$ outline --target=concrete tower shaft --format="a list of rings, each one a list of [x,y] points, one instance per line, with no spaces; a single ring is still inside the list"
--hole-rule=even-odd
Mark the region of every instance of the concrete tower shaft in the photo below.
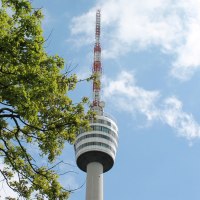
[[[87,165],[87,181],[86,196],[86,200],[103,200],[103,167],[100,163],[96,162],[92,162]]]

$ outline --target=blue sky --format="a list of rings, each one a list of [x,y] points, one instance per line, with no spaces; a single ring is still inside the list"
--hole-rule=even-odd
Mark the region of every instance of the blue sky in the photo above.
[[[200,94],[199,90],[200,80],[200,0],[139,0],[100,0],[92,1],[86,0],[72,1],[66,0],[46,1],[33,0],[34,7],[42,7],[45,15],[43,23],[45,37],[50,36],[45,47],[49,54],[57,54],[65,58],[67,65],[77,66],[75,71],[81,79],[90,75],[93,61],[93,55],[95,20],[95,12],[97,8],[101,8],[102,18],[102,33],[101,38],[103,73],[103,86],[102,97],[106,104],[105,110],[117,119],[119,130],[119,146],[115,165],[112,170],[104,174],[104,200],[110,199],[119,200],[123,199],[130,200],[134,199],[141,200],[200,200],[200,144],[199,140],[200,134],[200,108],[199,104]],[[85,182],[86,174],[75,167],[66,166],[66,170],[73,170],[77,173],[71,173],[60,178],[63,183],[67,188],[77,188]],[[79,83],[74,93],[70,94],[76,102],[83,96],[92,96],[91,85],[87,83]],[[67,162],[76,165],[72,146],[66,145],[62,158]],[[85,199],[85,184],[81,189],[76,191],[71,195],[70,200],[78,200]]]

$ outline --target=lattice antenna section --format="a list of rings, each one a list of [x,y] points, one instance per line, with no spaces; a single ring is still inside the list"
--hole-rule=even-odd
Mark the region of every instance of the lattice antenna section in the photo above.
[[[101,57],[101,47],[100,42],[101,22],[101,15],[100,10],[97,10],[96,15],[96,24],[95,39],[94,54],[93,73],[94,78],[93,83],[93,95],[92,110],[94,110],[97,114],[102,115],[103,113],[104,104],[106,104],[102,101],[101,100],[101,78],[102,74]]]

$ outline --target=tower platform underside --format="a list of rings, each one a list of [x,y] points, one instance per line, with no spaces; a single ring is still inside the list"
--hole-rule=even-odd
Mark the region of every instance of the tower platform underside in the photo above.
[[[86,172],[87,170],[87,165],[92,162],[98,162],[102,164],[103,166],[103,172],[107,172],[108,171],[113,167],[114,161],[112,157],[106,153],[99,151],[89,151],[82,154],[78,157],[77,161],[76,161],[78,166],[82,171]]]

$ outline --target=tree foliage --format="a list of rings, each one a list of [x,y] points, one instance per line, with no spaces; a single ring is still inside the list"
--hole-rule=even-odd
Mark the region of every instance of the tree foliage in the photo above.
[[[0,8],[0,159],[5,168],[0,168],[0,172],[7,185],[19,194],[19,198],[30,199],[67,199],[70,192],[61,186],[58,180],[59,177],[54,168],[38,164],[31,153],[30,145],[36,145],[40,152],[38,156],[47,158],[48,162],[53,164],[57,156],[61,154],[65,142],[73,143],[77,132],[80,127],[89,128],[88,121],[91,113],[84,113],[84,105],[87,101],[86,97],[80,102],[76,104],[73,103],[68,94],[70,90],[74,90],[77,82],[77,76],[64,73],[60,73],[64,66],[64,60],[57,55],[51,56],[47,54],[44,47],[45,41],[41,26],[41,21],[43,16],[40,9],[34,9],[28,0],[1,0],[2,4]]]

